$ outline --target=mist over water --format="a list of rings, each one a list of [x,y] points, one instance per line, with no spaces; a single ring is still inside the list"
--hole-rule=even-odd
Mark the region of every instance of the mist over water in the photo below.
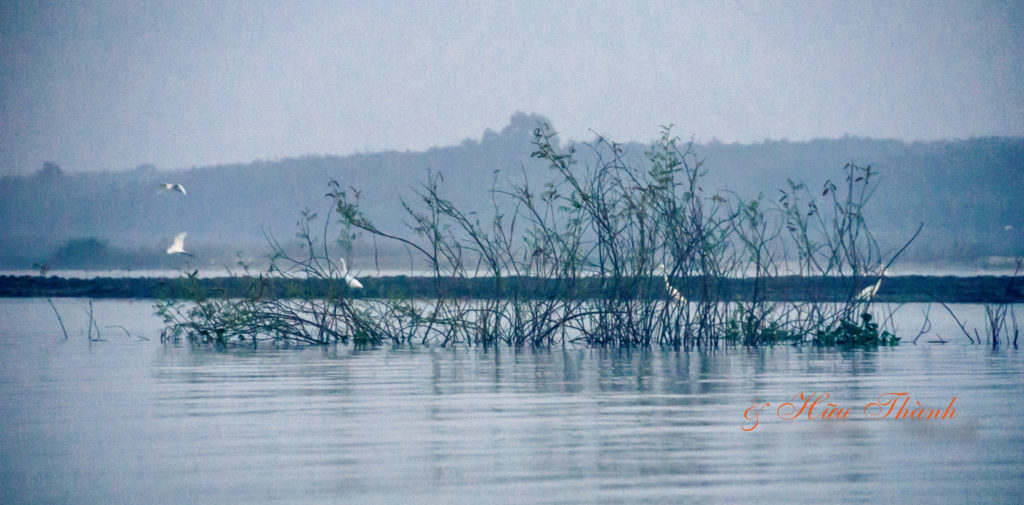
[[[499,133],[453,146],[412,153],[389,152],[343,157],[320,156],[163,172],[150,167],[120,173],[74,174],[60,171],[0,179],[0,269],[29,269],[38,262],[56,270],[237,269],[239,261],[262,266],[273,252],[271,240],[293,253],[300,249],[296,236],[304,208],[319,216],[311,223],[317,229],[338,219],[326,194],[333,179],[352,199],[358,194],[359,208],[376,227],[402,237],[415,237],[403,201],[415,207],[423,201],[417,194],[430,173],[440,174],[439,195],[486,224],[496,212],[510,217],[515,210],[510,199],[492,194],[525,183],[539,192],[555,177],[551,169],[533,157],[533,129],[550,121],[542,116],[516,113]],[[706,199],[718,195],[745,202],[760,198],[763,206],[777,216],[780,193],[792,181],[805,184],[810,195],[825,201],[821,188],[827,181],[842,182],[845,164],[872,165],[871,196],[863,214],[884,253],[892,254],[924,223],[922,233],[896,266],[909,262],[943,271],[945,263],[962,264],[965,270],[1011,269],[1024,247],[1024,216],[1013,203],[1024,190],[1024,141],[1018,138],[916,143],[850,138],[802,143],[773,142],[751,145],[710,144],[693,147],[704,173],[700,186]],[[424,267],[412,262],[408,250],[385,241],[370,242],[364,233],[353,242],[352,268],[397,270]],[[623,161],[645,172],[653,165],[646,155],[651,145],[623,144]],[[579,146],[576,172],[600,166],[598,155],[611,156],[608,152]],[[194,257],[165,254],[174,237],[187,231],[186,248]],[[188,195],[158,190],[160,184],[170,180],[188,187]],[[334,226],[327,235],[332,258],[346,252],[335,245],[339,229]]]
[[[977,276],[981,275],[1012,276],[1015,272],[1015,266],[995,266],[991,267],[958,263],[920,264],[911,263],[892,268],[888,273],[889,277],[900,276]],[[73,279],[112,278],[176,278],[182,275],[183,270],[133,270],[71,270],[49,270],[47,275]],[[375,269],[371,267],[356,272],[358,277],[391,277],[396,276],[429,277],[434,273],[426,269]],[[198,277],[203,278],[227,277],[244,274],[237,269],[217,268],[198,269]],[[37,276],[38,270],[0,270],[0,276]],[[490,275],[486,272],[480,272],[482,276]],[[255,274],[266,268],[254,270]]]
[[[185,231],[197,257],[189,266],[220,267],[241,252],[247,260],[267,255],[266,232],[287,243],[302,209],[324,213],[326,184],[332,179],[361,192],[369,217],[388,229],[405,231],[399,199],[416,200],[411,190],[430,171],[447,175],[443,192],[466,210],[490,211],[490,186],[526,175],[535,188],[543,187],[545,167],[531,159],[530,132],[543,122],[559,133],[557,145],[591,142],[599,134],[641,157],[666,124],[683,140],[692,139],[709,175],[705,189],[776,200],[788,177],[816,192],[846,164],[872,165],[882,177],[869,216],[884,246],[898,247],[921,221],[927,228],[910,254],[919,262],[963,261],[978,266],[993,258],[1020,257],[1024,236],[1017,195],[1023,193],[1024,77],[1024,9],[1016,2],[900,4],[873,2],[771,6],[593,2],[378,6],[314,1],[285,6],[265,1],[211,5],[193,1],[141,5],[125,2],[60,2],[0,5],[0,268],[26,269],[36,262],[63,269],[173,269],[183,265],[162,254],[175,236]],[[80,239],[100,242],[89,252],[60,250]],[[162,183],[183,184],[189,195],[155,193]]]

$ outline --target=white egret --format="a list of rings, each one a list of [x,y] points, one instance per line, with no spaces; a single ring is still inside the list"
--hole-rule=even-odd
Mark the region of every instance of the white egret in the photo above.
[[[676,289],[670,284],[667,275],[665,268],[663,264],[659,264],[658,270],[660,270],[664,279],[666,290],[669,294],[671,298],[680,304],[684,304],[687,302],[684,296]]]
[[[883,279],[888,269],[884,269],[875,284],[870,286],[865,287],[857,296],[855,300],[868,302],[876,295],[880,288]]]
[[[341,272],[344,277],[346,283],[349,288],[356,289],[360,289],[364,286],[355,278],[349,273],[347,265],[343,257],[340,259],[341,265]]]
[[[186,191],[184,187],[180,184],[166,183],[160,183],[159,190],[176,191],[180,192],[181,194],[186,195]]]
[[[187,232],[182,232],[175,237],[171,246],[167,248],[166,253],[171,255],[176,254],[182,254],[191,255],[184,250],[184,241],[187,235]]]

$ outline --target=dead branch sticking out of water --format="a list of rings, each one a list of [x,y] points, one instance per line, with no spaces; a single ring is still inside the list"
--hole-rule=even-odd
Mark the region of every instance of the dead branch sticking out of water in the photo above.
[[[66,340],[68,339],[68,335],[61,316],[59,312],[53,303],[51,298],[47,296],[47,300],[54,312],[57,318],[63,334]]]

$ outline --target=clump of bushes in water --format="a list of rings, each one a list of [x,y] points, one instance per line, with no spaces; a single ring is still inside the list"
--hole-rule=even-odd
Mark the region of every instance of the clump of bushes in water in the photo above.
[[[219,344],[260,342],[328,344],[337,342],[380,343],[551,345],[577,342],[593,345],[640,346],[715,346],[726,342],[753,345],[787,342],[890,346],[899,340],[880,328],[869,311],[871,299],[857,294],[883,276],[882,255],[862,215],[877,174],[869,167],[846,165],[840,183],[826,182],[820,196],[792,180],[776,200],[744,199],[735,194],[706,192],[700,182],[706,171],[688,144],[683,146],[667,127],[642,161],[632,159],[621,145],[601,139],[588,146],[587,163],[580,163],[576,148],[556,149],[555,133],[543,124],[534,131],[535,157],[545,161],[553,178],[540,189],[528,181],[491,190],[494,213],[487,221],[444,198],[439,176],[431,175],[417,192],[418,202],[401,202],[412,223],[406,233],[379,229],[360,211],[358,193],[351,196],[336,182],[331,182],[332,213],[315,229],[316,215],[304,212],[298,235],[305,245],[301,257],[289,256],[277,242],[269,271],[254,278],[249,297],[231,298],[195,291],[186,301],[163,300],[156,308],[167,324],[165,338]],[[431,268],[432,298],[415,301],[396,299],[354,299],[338,263],[330,256],[330,236],[349,254],[354,240],[363,237],[400,244]],[[847,296],[836,302],[833,293],[812,292],[801,302],[775,303],[765,295],[768,280],[790,274],[836,278]],[[264,295],[267,280],[317,278],[328,284],[327,292],[316,296],[299,291],[284,299]],[[483,278],[493,286],[492,294],[468,300],[452,293],[451,282]],[[747,292],[733,292],[723,278],[749,276]],[[510,278],[543,278],[528,291]]]
[[[829,345],[845,344],[856,345],[896,345],[900,339],[887,330],[880,331],[878,323],[873,321],[873,316],[866,312],[860,315],[860,324],[845,320],[840,320],[838,327],[824,330],[815,335],[816,341]]]

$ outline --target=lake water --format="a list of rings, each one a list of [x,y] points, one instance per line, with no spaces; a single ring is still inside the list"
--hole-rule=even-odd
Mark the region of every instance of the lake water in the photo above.
[[[729,348],[713,351],[556,349],[539,351],[421,348],[354,350],[349,347],[223,352],[164,346],[149,301],[96,301],[93,312],[105,342],[87,341],[88,301],[55,299],[71,338],[65,341],[49,303],[40,299],[0,299],[0,503],[779,503],[1019,503],[1024,492],[1024,358],[1015,349],[968,345],[948,319],[932,310],[934,328],[949,344],[918,343],[871,350],[817,349],[813,347]],[[868,419],[863,407],[894,391],[911,394],[910,404],[945,409],[954,399],[955,417],[942,420]],[[781,419],[776,408],[799,394],[830,393],[829,402],[851,410],[846,420]],[[922,318],[920,306],[900,310],[900,329],[914,336]],[[758,399],[767,403],[752,431],[743,414]],[[981,325],[979,306],[956,308],[971,324]]]

